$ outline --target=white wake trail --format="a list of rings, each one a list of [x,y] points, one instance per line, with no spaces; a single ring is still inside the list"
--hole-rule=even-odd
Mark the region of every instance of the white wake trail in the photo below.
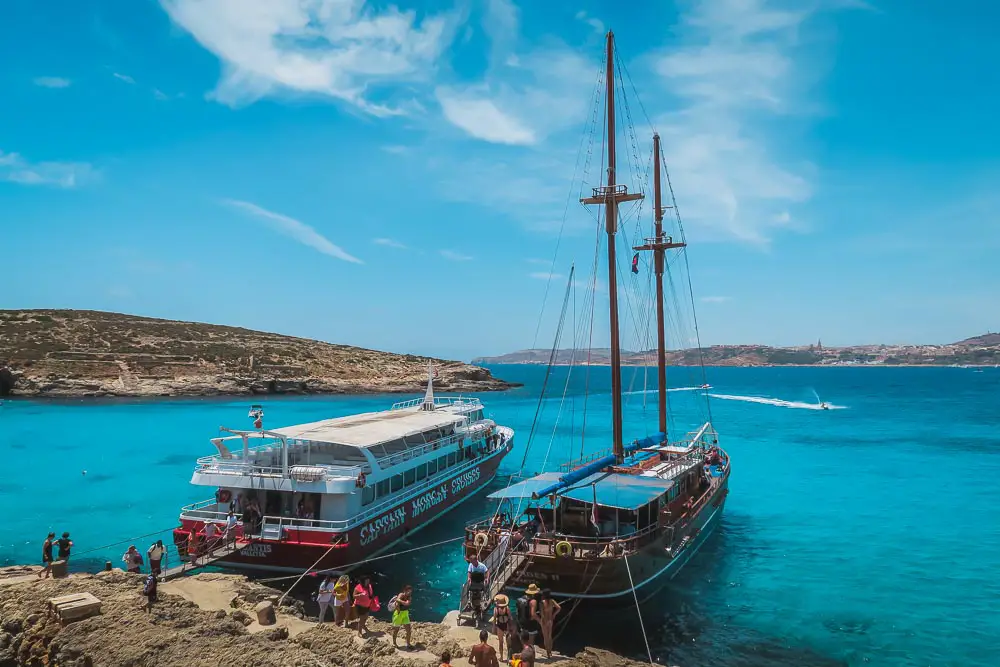
[[[708,387],[693,386],[689,387],[668,388],[667,392],[702,391],[712,388]],[[623,392],[623,395],[657,394],[658,389],[649,389],[645,390],[639,390]]]
[[[765,397],[733,395],[715,394],[708,394],[711,398],[746,402],[769,405],[780,407],[799,409],[818,410],[824,410],[821,404],[792,401]],[[826,409],[834,410],[837,409],[846,409],[847,406],[836,405],[831,403],[826,403]]]

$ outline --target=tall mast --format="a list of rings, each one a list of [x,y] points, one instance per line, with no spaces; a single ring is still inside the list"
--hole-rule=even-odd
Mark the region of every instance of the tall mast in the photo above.
[[[664,235],[662,223],[664,208],[661,201],[660,146],[660,136],[654,133],[653,138],[654,192],[654,238],[645,240],[647,244],[633,248],[637,251],[652,250],[654,254],[654,263],[657,303],[657,354],[659,431],[664,433],[665,440],[667,431],[666,402],[667,395],[665,349],[665,320],[663,286],[663,280],[665,257],[665,249],[683,247],[685,243],[674,243],[671,238]]]
[[[619,328],[615,238],[617,227],[618,203],[622,201],[631,201],[644,198],[641,193],[628,194],[627,186],[616,184],[615,115],[614,34],[610,30],[607,34],[606,49],[606,96],[608,165],[606,186],[593,189],[593,197],[581,199],[584,204],[604,204],[607,236],[608,280],[610,303],[610,327],[613,433],[613,451],[619,463],[624,459],[624,448],[622,430],[622,399],[620,337]]]

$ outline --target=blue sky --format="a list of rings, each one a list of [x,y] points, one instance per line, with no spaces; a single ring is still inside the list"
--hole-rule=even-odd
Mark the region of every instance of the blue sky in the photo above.
[[[603,51],[603,31],[611,26],[644,109],[661,136],[689,240],[694,293],[704,343],[773,343],[947,342],[997,327],[1000,237],[1000,99],[999,46],[993,33],[1000,7],[970,0],[816,0],[784,3],[746,0],[622,3],[608,0],[549,3],[473,0],[386,3],[345,0],[92,0],[5,2],[0,29],[0,242],[4,264],[0,306],[89,308],[237,325],[391,350],[468,358],[531,346],[549,273],[556,310],[571,261],[586,275],[594,254],[594,222],[575,202],[574,172]],[[636,134],[645,152],[651,131],[633,99]],[[539,347],[551,344],[551,315],[540,332]]]

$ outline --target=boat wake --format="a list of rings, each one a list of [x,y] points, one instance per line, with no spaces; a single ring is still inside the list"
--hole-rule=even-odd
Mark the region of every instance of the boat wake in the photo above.
[[[706,386],[696,386],[686,387],[668,388],[666,392],[704,391],[712,387],[708,385]],[[655,389],[638,390],[622,392],[623,395],[633,395],[652,394],[656,394],[659,390],[654,388]]]
[[[846,406],[842,406],[829,403],[825,403],[825,408],[823,403],[810,403],[795,401],[790,401],[779,399],[765,397],[717,394],[707,394],[712,398],[716,399],[738,401],[762,404],[795,409],[821,410],[828,409],[832,410],[841,409],[846,409]]]

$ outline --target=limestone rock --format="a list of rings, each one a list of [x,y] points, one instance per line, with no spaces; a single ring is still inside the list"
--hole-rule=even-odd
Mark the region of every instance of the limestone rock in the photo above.
[[[276,616],[274,606],[271,601],[261,601],[255,607],[258,623],[263,626],[276,624]]]

